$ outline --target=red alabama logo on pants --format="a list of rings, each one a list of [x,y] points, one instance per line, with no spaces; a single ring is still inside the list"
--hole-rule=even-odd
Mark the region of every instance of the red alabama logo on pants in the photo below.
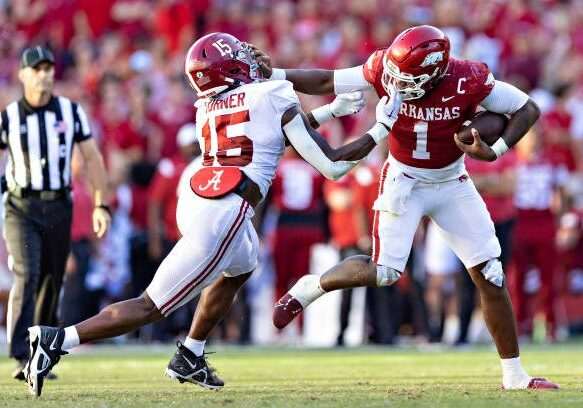
[[[237,167],[203,167],[193,175],[190,182],[191,189],[198,195],[205,198],[219,198],[235,190],[242,180],[243,174],[241,170]]]

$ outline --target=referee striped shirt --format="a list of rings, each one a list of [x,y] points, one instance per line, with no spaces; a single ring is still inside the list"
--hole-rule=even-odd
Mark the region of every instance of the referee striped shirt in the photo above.
[[[42,107],[32,107],[23,98],[10,104],[0,112],[0,149],[8,149],[9,155],[6,171],[7,186],[17,186],[38,191],[59,190],[70,186],[71,178],[71,158],[74,142],[80,142],[91,137],[91,133],[87,118],[82,108],[67,98],[60,96],[52,96],[48,104]]]

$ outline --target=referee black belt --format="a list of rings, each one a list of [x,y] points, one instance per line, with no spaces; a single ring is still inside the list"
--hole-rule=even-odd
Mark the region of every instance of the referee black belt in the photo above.
[[[35,190],[28,188],[24,188],[19,186],[15,186],[12,190],[9,190],[9,194],[15,197],[20,198],[35,198],[44,201],[53,201],[62,199],[69,196],[71,189],[67,188],[56,190]]]

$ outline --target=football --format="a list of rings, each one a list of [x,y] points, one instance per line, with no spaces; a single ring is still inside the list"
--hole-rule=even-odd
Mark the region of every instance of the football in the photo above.
[[[471,129],[474,128],[478,131],[481,139],[491,147],[501,135],[505,128],[508,121],[508,119],[505,115],[487,111],[482,111],[477,113],[468,121],[464,122],[458,133],[458,138],[465,144],[473,144],[473,137],[471,133]]]

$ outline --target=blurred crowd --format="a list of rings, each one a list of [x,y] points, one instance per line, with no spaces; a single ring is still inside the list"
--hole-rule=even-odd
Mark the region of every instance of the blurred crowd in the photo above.
[[[0,0],[0,107],[22,96],[17,74],[21,49],[30,44],[46,44],[56,54],[57,92],[80,102],[90,118],[92,131],[104,155],[111,183],[111,201],[116,205],[113,226],[105,241],[98,245],[90,226],[91,205],[82,162],[76,164],[73,248],[68,266],[61,316],[65,324],[77,323],[111,301],[139,294],[147,286],[160,261],[179,237],[174,221],[177,183],[181,172],[198,152],[192,134],[195,98],[182,73],[184,53],[196,38],[211,31],[225,31],[268,51],[275,67],[335,69],[362,64],[375,49],[388,46],[396,34],[409,26],[429,23],[443,29],[451,40],[453,57],[485,61],[497,78],[511,83],[533,96],[544,115],[517,149],[491,165],[467,161],[468,168],[492,215],[503,247],[503,259],[521,335],[529,339],[542,320],[543,338],[552,341],[583,331],[583,1],[533,0],[406,0],[189,0]],[[378,147],[368,161],[338,182],[325,181],[290,149],[282,160],[272,189],[257,223],[262,238],[263,266],[214,337],[227,341],[252,342],[257,293],[269,287],[267,307],[309,269],[314,247],[327,243],[337,250],[340,258],[370,251],[371,207],[377,193],[379,168],[387,152]],[[441,341],[451,320],[457,328],[447,341],[467,343],[469,322],[480,308],[466,273],[427,220],[419,231],[406,276],[394,287],[369,289],[366,294],[365,340],[389,345],[405,335],[430,341]],[[356,115],[326,124],[321,130],[333,145],[339,146],[351,136],[363,134],[374,121],[376,95],[367,94],[367,107]],[[141,341],[168,340],[187,330],[193,307],[185,307],[168,320],[135,334]],[[351,303],[351,292],[342,293],[336,344],[343,345]],[[4,260],[0,266],[0,305],[6,303],[11,276]],[[330,98],[300,96],[305,111],[327,102]],[[5,249],[0,248],[0,258],[6,260]]]

